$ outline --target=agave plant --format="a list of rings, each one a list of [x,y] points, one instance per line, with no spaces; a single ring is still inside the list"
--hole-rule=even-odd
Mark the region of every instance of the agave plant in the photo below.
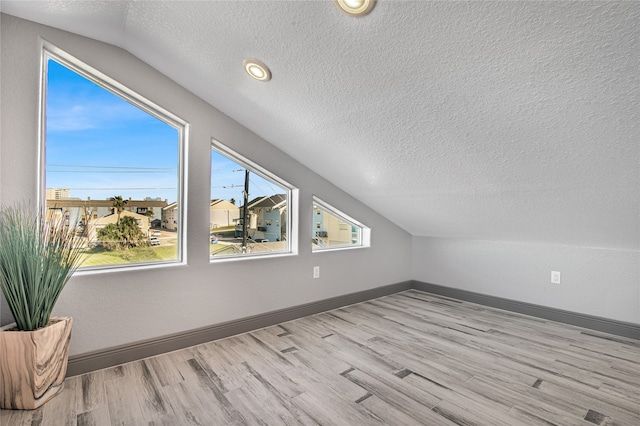
[[[0,208],[0,286],[16,322],[18,330],[31,331],[47,325],[53,308],[66,283],[82,262],[82,247],[80,238],[76,236],[74,230],[64,226],[63,220],[45,216],[36,209],[31,209],[27,206]]]

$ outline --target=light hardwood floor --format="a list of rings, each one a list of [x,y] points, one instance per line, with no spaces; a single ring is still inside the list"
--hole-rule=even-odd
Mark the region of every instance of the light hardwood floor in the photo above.
[[[400,425],[640,425],[640,342],[411,290],[405,292],[132,363],[69,378],[61,395],[35,411],[1,411],[1,425],[241,425],[245,424]]]

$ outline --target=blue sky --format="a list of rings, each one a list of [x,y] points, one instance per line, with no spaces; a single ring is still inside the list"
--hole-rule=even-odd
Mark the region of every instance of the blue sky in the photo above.
[[[49,59],[47,89],[46,175],[46,188],[69,188],[71,198],[106,199],[120,194],[124,198],[142,199],[146,197],[166,199],[170,203],[178,199],[178,130],[132,105],[126,101],[54,61]],[[212,150],[212,171],[211,198],[235,199],[237,206],[241,204],[245,169]],[[282,192],[277,187],[252,173],[250,179],[250,198]]]
[[[243,205],[243,194],[245,174],[245,169],[241,166],[220,154],[212,150],[211,161],[211,200],[216,198],[226,200],[235,199],[238,206]],[[283,194],[285,190],[270,182],[258,176],[254,173],[250,173],[249,184],[249,201],[259,196],[270,196],[276,194]]]

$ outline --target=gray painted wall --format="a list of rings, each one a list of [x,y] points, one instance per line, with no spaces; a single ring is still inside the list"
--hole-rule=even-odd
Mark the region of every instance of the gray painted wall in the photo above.
[[[529,243],[417,237],[413,237],[413,280],[540,305],[621,321],[640,324],[640,251]],[[561,271],[561,284],[550,284],[550,270]]]
[[[411,237],[407,233],[184,89],[121,49],[65,32],[2,14],[1,29],[1,65],[0,202],[9,203],[37,196],[38,121],[40,37],[50,42],[172,112],[191,124],[187,160],[188,179],[187,210],[187,265],[96,273],[76,274],[64,290],[54,312],[75,317],[71,353],[78,354],[188,330],[411,279]],[[300,188],[299,227],[300,247],[298,256],[247,260],[209,264],[209,205],[210,141],[213,137]],[[372,228],[372,244],[370,248],[311,254],[310,238],[312,198],[314,194]],[[0,317],[3,324],[12,320],[4,300]],[[320,265],[321,279],[312,279],[313,265]]]

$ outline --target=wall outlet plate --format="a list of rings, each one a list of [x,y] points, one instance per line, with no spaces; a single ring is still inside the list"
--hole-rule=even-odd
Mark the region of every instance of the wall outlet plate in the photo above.
[[[320,267],[318,266],[314,266],[313,269],[313,277],[314,279],[318,279],[320,276]]]
[[[554,284],[560,284],[561,282],[561,273],[558,271],[551,271],[551,283]]]

